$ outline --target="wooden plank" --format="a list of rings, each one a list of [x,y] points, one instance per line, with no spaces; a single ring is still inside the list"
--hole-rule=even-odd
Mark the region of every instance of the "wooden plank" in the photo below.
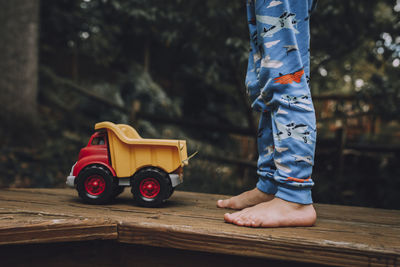
[[[202,251],[216,253],[221,253],[252,257],[285,260],[295,260],[301,262],[325,264],[339,266],[395,266],[398,261],[398,255],[384,252],[367,251],[363,250],[366,246],[342,249],[343,243],[336,243],[323,240],[320,242],[312,242],[308,240],[304,240],[299,237],[295,238],[287,238],[277,237],[272,234],[267,237],[260,235],[233,235],[228,238],[229,232],[219,235],[212,231],[206,231],[200,232],[192,227],[160,226],[156,224],[142,223],[135,224],[131,223],[122,225],[119,229],[119,241],[137,244]]]
[[[130,193],[126,192],[112,204],[99,206],[87,205],[80,201],[75,190],[61,189],[10,189],[0,191],[0,242],[6,245],[7,239],[2,238],[2,229],[7,229],[7,217],[13,216],[10,212],[28,212],[47,215],[35,215],[34,218],[43,217],[46,227],[51,227],[51,221],[58,220],[58,224],[71,225],[70,233],[84,231],[84,224],[97,229],[97,225],[118,225],[118,241],[123,243],[215,253],[262,258],[344,266],[364,265],[377,266],[397,266],[400,261],[400,211],[316,204],[318,219],[314,227],[255,229],[235,226],[223,222],[223,215],[227,210],[217,208],[214,203],[222,196],[187,192],[175,192],[171,199],[161,208],[153,209],[138,207],[134,204]],[[22,218],[16,218],[13,222],[20,222],[18,229],[33,227],[32,219],[27,220]],[[46,242],[57,240],[50,237]],[[24,233],[26,242],[28,233]],[[116,238],[115,233],[111,238]]]
[[[105,217],[87,217],[84,212],[76,213],[69,212],[68,201],[72,199],[72,195],[66,199],[59,199],[63,190],[42,192],[30,189],[26,190],[0,190],[0,245],[11,244],[45,243],[48,242],[64,242],[90,240],[105,239],[117,239],[117,225],[115,221]]]
[[[194,194],[190,196],[177,195],[174,200],[180,203],[192,203],[179,208],[186,211],[173,210],[169,213],[161,211],[153,217],[137,220],[129,217],[119,224],[119,240],[123,242],[212,252],[287,260],[299,259],[299,261],[346,266],[363,265],[370,264],[378,266],[394,265],[399,260],[400,248],[399,238],[400,232],[398,223],[400,218],[398,212],[390,211],[376,210],[377,219],[372,214],[364,219],[360,216],[350,216],[359,210],[372,212],[372,209],[356,208],[352,211],[346,207],[334,206],[339,212],[336,216],[324,217],[330,207],[329,205],[316,205],[321,212],[321,216],[314,228],[252,229],[239,227],[223,223],[221,210],[214,208],[216,198],[209,195]],[[389,224],[385,225],[381,220],[386,216],[389,220]],[[195,199],[200,196],[205,196],[209,199]],[[185,197],[193,197],[194,201]]]
[[[202,267],[216,267],[227,266],[234,267],[253,266],[306,267],[315,267],[320,265],[301,264],[292,262],[279,261],[261,258],[254,258],[186,250],[137,245],[116,242],[114,241],[90,241],[46,244],[22,245],[2,246],[0,250],[1,266],[26,266],[28,262],[30,266],[55,266],[60,267],[81,266],[144,266],[162,266],[175,267],[179,266]]]
[[[0,211],[0,245],[7,244],[19,244],[36,243],[57,242],[78,241],[104,239],[117,239],[117,226],[115,222],[108,219],[84,218],[72,218],[69,216],[61,215],[54,213],[32,212],[27,210],[17,209],[8,209],[2,208]]]

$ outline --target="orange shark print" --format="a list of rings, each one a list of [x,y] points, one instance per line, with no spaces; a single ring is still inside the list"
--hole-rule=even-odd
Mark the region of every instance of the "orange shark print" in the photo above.
[[[293,81],[297,83],[300,83],[301,77],[302,77],[304,73],[304,69],[302,69],[298,71],[293,73],[288,74],[275,78],[274,79],[275,82],[273,83],[287,84],[291,84]]]

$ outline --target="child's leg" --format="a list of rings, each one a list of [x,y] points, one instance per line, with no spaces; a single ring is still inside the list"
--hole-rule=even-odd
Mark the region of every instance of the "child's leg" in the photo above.
[[[257,187],[252,190],[243,193],[237,196],[224,200],[220,200],[217,202],[217,206],[222,208],[241,209],[253,206],[270,200],[274,198],[274,195],[277,191],[276,183],[272,181],[276,168],[273,159],[274,150],[271,117],[268,111],[261,115],[258,132],[257,144],[259,156],[258,161],[258,173],[260,177]]]
[[[248,1],[248,7],[254,11],[249,13],[250,32],[253,37],[252,30],[257,32],[257,47],[251,51],[257,55],[249,57],[249,67],[246,83],[249,88],[250,95],[254,100],[253,107],[263,111],[270,110],[275,149],[273,154],[276,170],[273,175],[273,179],[259,170],[261,177],[257,187],[263,192],[262,182],[266,181],[276,185],[276,198],[236,213],[225,215],[225,220],[239,225],[259,227],[284,226],[303,226],[312,225],[315,221],[316,215],[311,203],[311,188],[313,184],[311,177],[315,144],[315,117],[309,89],[307,82],[309,74],[309,44],[308,11],[311,5],[311,0],[292,1],[282,0],[269,3],[262,1]]]

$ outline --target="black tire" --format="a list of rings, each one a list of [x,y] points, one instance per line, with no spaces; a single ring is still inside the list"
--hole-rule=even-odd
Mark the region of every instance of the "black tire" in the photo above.
[[[115,198],[122,193],[123,193],[123,192],[125,188],[126,187],[115,185],[113,189],[112,199],[113,198]]]
[[[156,168],[147,168],[140,171],[134,175],[133,180],[132,191],[134,200],[140,205],[146,207],[157,207],[164,201],[168,198],[172,189],[170,178],[169,179],[168,174],[163,171]]]
[[[113,191],[113,178],[110,172],[106,168],[99,165],[93,165],[86,168],[79,173],[77,184],[77,190],[81,198],[86,202],[92,204],[103,204],[108,203],[112,199]]]
[[[171,185],[170,191],[168,195],[167,199],[171,197],[171,196],[174,192],[175,188],[174,189]]]

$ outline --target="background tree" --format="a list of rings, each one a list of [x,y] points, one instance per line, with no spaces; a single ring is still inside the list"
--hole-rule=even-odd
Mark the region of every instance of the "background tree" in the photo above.
[[[36,126],[33,122],[37,116],[37,93],[38,71],[38,40],[39,18],[39,0],[20,0],[12,1],[0,0],[0,34],[1,38],[0,45],[0,93],[1,97],[0,110],[0,119],[3,124],[2,131],[22,130],[25,127],[30,128]]]

